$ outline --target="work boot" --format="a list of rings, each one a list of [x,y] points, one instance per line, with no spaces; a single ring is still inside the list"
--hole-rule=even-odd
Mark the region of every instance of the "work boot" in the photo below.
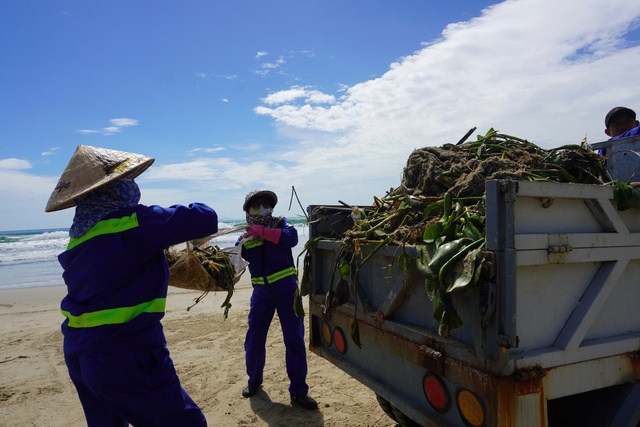
[[[248,386],[242,391],[242,396],[246,398],[252,397],[252,396],[256,395],[259,390],[260,386],[256,387]]]
[[[318,403],[314,399],[307,395],[301,395],[295,396],[291,395],[291,401],[292,405],[297,405],[305,409],[309,410],[313,410],[318,409]]]

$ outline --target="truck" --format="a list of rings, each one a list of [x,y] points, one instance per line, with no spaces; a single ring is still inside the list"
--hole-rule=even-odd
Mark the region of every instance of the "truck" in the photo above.
[[[354,224],[353,209],[344,205],[310,205],[308,209],[311,246],[305,266],[310,282],[308,310],[310,352],[325,359],[372,390],[382,409],[401,426],[541,427],[546,426],[640,426],[640,209],[617,210],[613,186],[501,179],[485,181],[487,281],[452,296],[462,326],[443,336],[433,315],[433,305],[418,268],[416,247],[360,245],[361,256],[353,261],[347,282],[337,266],[343,245],[342,233]],[[629,182],[640,168],[625,166],[640,148],[640,138],[630,138],[620,147],[607,140],[591,147],[610,150],[606,166],[612,178]],[[342,302],[334,303],[330,300],[340,280],[348,289]],[[400,254],[409,254],[411,262],[403,269]]]

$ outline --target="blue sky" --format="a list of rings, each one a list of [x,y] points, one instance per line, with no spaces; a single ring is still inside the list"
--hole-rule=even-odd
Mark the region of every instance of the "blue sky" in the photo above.
[[[288,210],[293,185],[302,204],[370,204],[373,197],[399,185],[406,160],[413,149],[456,142],[474,125],[482,134],[492,127],[548,148],[581,141],[598,142],[605,139],[603,117],[611,107],[622,104],[640,112],[638,69],[640,65],[640,3],[623,0],[556,0],[466,1],[416,0],[230,1],[71,0],[65,1],[9,1],[0,3],[0,194],[0,230],[69,227],[74,209],[44,214],[44,207],[62,171],[79,143],[140,153],[157,158],[153,166],[138,178],[144,204],[209,203],[223,220],[244,218],[241,208],[245,193],[255,188],[272,188],[281,198],[275,213],[295,218],[303,214],[296,201]]]

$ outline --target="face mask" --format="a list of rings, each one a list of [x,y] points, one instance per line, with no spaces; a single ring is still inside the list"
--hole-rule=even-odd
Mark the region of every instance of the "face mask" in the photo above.
[[[252,207],[249,211],[250,215],[257,215],[264,216],[272,214],[273,210],[273,208],[264,207],[262,204],[257,209]]]

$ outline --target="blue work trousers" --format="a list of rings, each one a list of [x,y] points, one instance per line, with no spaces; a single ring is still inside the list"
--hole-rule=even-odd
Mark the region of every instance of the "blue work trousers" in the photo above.
[[[85,415],[88,427],[125,427],[130,424],[136,427],[158,427],[163,426],[206,427],[207,423],[203,413],[181,386],[166,345],[152,347],[115,347],[64,355],[71,379],[77,390]]]
[[[304,317],[295,315],[293,308],[294,295],[297,288],[297,282],[295,276],[290,276],[270,284],[254,286],[250,302],[250,310],[248,318],[248,328],[244,345],[245,349],[246,367],[249,378],[248,385],[257,388],[263,383],[263,374],[266,357],[266,341],[270,325],[276,311],[277,311],[284,339],[286,369],[290,381],[289,393],[295,396],[308,394],[308,387],[306,383],[307,369],[306,350],[304,338]]]

